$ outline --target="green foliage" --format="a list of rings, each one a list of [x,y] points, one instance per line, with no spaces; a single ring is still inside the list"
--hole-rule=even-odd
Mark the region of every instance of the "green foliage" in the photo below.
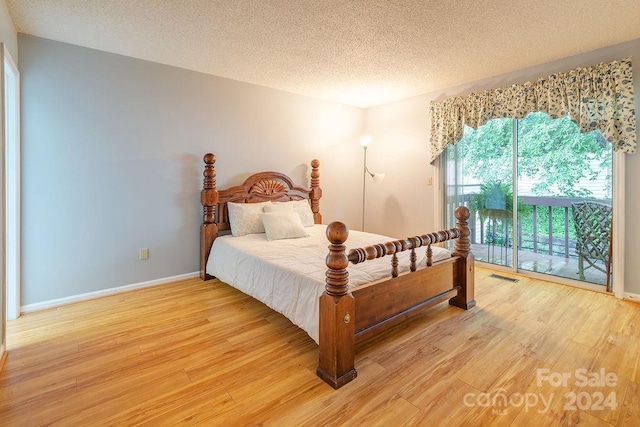
[[[611,146],[599,132],[581,133],[576,125],[569,118],[550,120],[546,114],[535,113],[518,122],[519,170],[517,176],[534,178],[538,181],[531,190],[538,195],[552,195],[566,197],[592,197],[593,193],[589,189],[576,187],[576,183],[583,179],[594,182],[602,170],[609,171],[608,182],[611,178]]]
[[[520,183],[527,182],[531,187],[531,193],[536,196],[586,198],[595,197],[587,184],[598,180],[606,182],[604,190],[606,197],[611,197],[612,167],[611,145],[597,131],[583,134],[569,118],[551,119],[544,113],[532,113],[525,118],[517,121],[518,163],[517,177]],[[462,179],[456,184],[471,188],[479,184],[480,188],[472,193],[470,209],[477,213],[485,231],[484,243],[505,246],[512,245],[503,236],[514,234],[511,226],[513,193],[512,176],[513,161],[512,156],[514,122],[511,118],[491,120],[476,130],[465,128],[465,137],[456,145],[456,152],[450,154],[462,172]],[[571,241],[576,237],[571,215],[568,215],[568,230],[565,229],[565,207],[553,207],[552,211],[551,232],[557,252],[564,252],[565,230]],[[519,200],[518,205],[519,228],[523,248],[533,248],[533,207],[524,205]],[[539,251],[548,251],[549,237],[549,209],[540,205],[536,211],[537,245]],[[498,194],[505,201],[502,209],[496,209],[488,199]]]
[[[587,198],[594,195],[588,188],[575,186],[580,181],[594,181],[598,178],[600,171],[607,171],[607,182],[611,183],[611,146],[597,131],[583,134],[569,118],[551,120],[545,113],[532,113],[525,118],[518,121],[518,180],[528,179],[535,182],[532,188],[533,194],[541,196],[579,197]],[[482,183],[500,182],[511,185],[512,181],[512,141],[513,121],[509,119],[493,119],[476,130],[468,128],[458,148],[464,160],[463,169],[466,176]],[[609,183],[606,191],[611,192],[611,187]]]
[[[469,207],[471,211],[477,212],[482,220],[489,217],[494,219],[498,218],[507,220],[512,218],[513,210],[513,197],[512,186],[509,184],[505,184],[500,181],[482,183],[480,187],[480,192],[472,195],[471,203]],[[518,213],[523,212],[524,205],[518,202]]]
[[[533,206],[523,205],[519,209],[519,220],[521,225],[522,235],[522,248],[533,248]],[[554,251],[563,253],[564,249],[565,225],[565,207],[552,207],[552,233],[553,239],[560,239],[560,242],[556,242],[559,246]],[[538,206],[536,214],[536,224],[538,237],[542,239],[538,243],[538,250],[543,251],[548,250],[548,245],[544,243],[549,238],[549,214],[548,207],[544,206]],[[576,238],[571,211],[567,212],[568,222],[568,236],[569,240],[575,240]]]
[[[492,183],[499,182],[510,185],[511,181],[512,159],[512,119],[495,119],[488,122],[477,130],[466,128],[464,137],[458,144],[459,154],[463,161],[462,169],[466,177],[478,180],[482,183]]]

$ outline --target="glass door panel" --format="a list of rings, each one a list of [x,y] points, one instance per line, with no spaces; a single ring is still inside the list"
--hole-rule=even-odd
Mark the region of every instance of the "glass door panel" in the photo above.
[[[514,240],[513,225],[513,158],[513,121],[509,119],[495,119],[476,130],[466,127],[464,136],[458,144],[448,147],[445,156],[445,215],[448,227],[455,227],[454,209],[461,204],[467,206],[471,212],[469,223],[471,231],[471,250],[477,260],[503,266],[513,267],[512,245]]]
[[[518,121],[517,142],[518,183],[517,187],[518,213],[517,236],[519,269],[601,284],[606,284],[610,240],[612,193],[612,147],[598,131],[581,133],[576,125],[568,118],[552,119],[545,113],[533,113]]]

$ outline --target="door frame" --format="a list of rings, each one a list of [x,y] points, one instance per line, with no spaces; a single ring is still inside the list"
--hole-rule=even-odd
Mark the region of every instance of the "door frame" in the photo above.
[[[624,277],[625,253],[624,249],[625,223],[624,219],[625,203],[625,162],[626,158],[624,153],[613,151],[613,199],[612,204],[613,208],[612,231],[612,264],[613,272],[612,277],[613,281],[612,292],[616,298],[621,299],[624,297]]]
[[[613,279],[612,288],[612,294],[618,299],[624,299],[624,285],[625,281],[624,270],[625,262],[624,258],[625,214],[625,153],[613,151],[612,155],[613,159],[612,166],[613,181],[612,204],[613,213],[612,228],[613,237],[612,242],[612,275]],[[434,205],[436,209],[435,219],[440,228],[446,228],[446,215],[444,211],[444,189],[446,181],[444,175],[444,166],[439,158],[433,163],[436,170],[437,184],[434,194]],[[513,272],[528,277],[539,278],[558,283],[594,290],[595,288],[578,281],[519,269],[516,261],[512,267],[488,264],[489,268]],[[517,159],[513,155],[514,161],[513,169],[514,179],[513,202],[515,207],[517,202]],[[512,119],[514,123],[513,133],[514,137],[513,145],[514,153],[517,153],[517,119]],[[517,224],[517,209],[514,209],[513,223]],[[513,259],[517,261],[517,249],[514,244]],[[622,238],[616,236],[623,236]]]
[[[20,317],[21,298],[21,279],[20,196],[20,167],[21,163],[20,124],[20,74],[17,66],[5,44],[2,45],[4,74],[3,109],[5,152],[5,236],[6,241],[5,252],[6,320],[12,320]]]

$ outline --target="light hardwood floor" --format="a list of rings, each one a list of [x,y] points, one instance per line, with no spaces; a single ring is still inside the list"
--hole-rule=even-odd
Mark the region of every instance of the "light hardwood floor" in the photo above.
[[[356,362],[358,378],[336,392],[314,375],[318,347],[305,333],[262,304],[217,281],[204,282],[195,279],[139,290],[25,315],[8,323],[8,355],[0,377],[0,426],[68,425],[73,426],[120,425],[351,425],[573,425],[640,425],[640,305],[599,293],[523,278],[517,284],[490,277],[492,271],[478,268],[476,275],[477,306],[467,312],[443,303],[413,321],[360,346]],[[593,382],[597,373],[606,373],[608,384],[581,386],[584,371]]]

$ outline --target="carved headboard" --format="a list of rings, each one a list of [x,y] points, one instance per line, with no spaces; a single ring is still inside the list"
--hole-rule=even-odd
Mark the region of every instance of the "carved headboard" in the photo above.
[[[211,278],[205,271],[206,263],[214,240],[221,234],[226,234],[230,232],[227,203],[231,202],[240,203],[252,203],[268,201],[284,201],[309,199],[314,217],[314,222],[318,224],[322,223],[322,218],[319,208],[319,203],[322,193],[319,183],[319,161],[314,159],[311,163],[311,188],[306,188],[295,184],[287,175],[276,172],[262,172],[251,175],[240,185],[221,190],[216,189],[215,154],[208,153],[204,157],[203,188],[201,192],[201,202],[203,206],[203,223],[201,227],[201,246],[200,275],[203,280]]]

